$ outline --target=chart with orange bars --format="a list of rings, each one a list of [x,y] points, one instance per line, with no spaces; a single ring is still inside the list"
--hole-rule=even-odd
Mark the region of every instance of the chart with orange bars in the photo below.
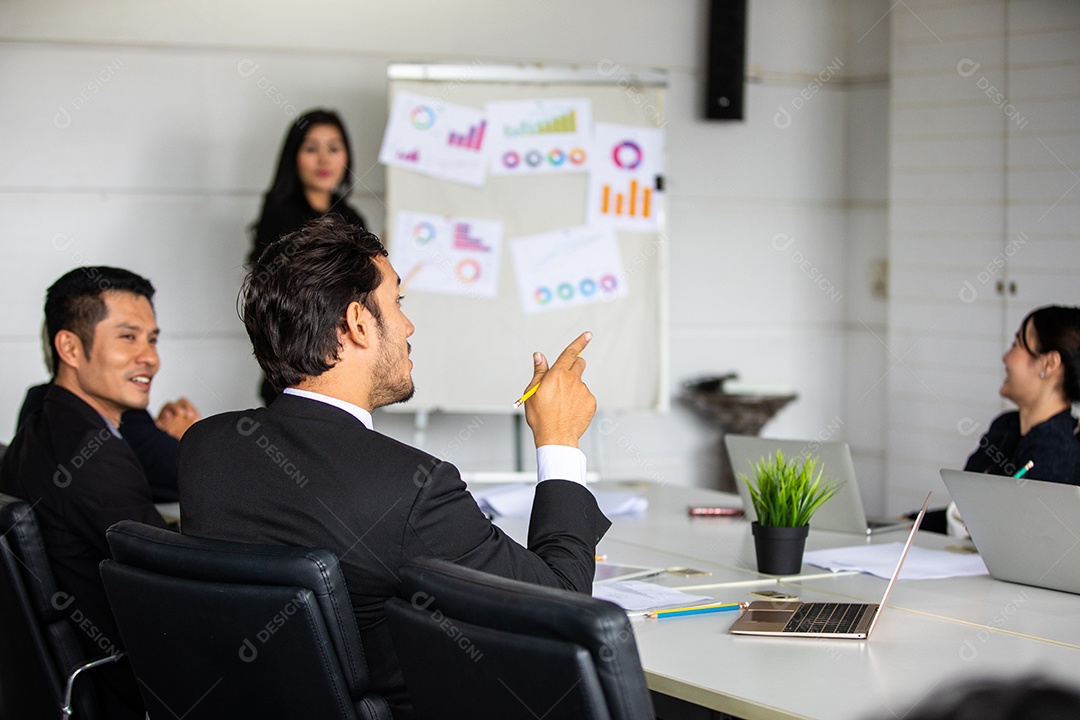
[[[588,223],[626,230],[646,232],[656,231],[659,227],[658,217],[662,195],[663,161],[663,129],[601,123],[595,123],[594,163],[590,174]]]
[[[653,213],[652,199],[653,195],[653,188],[646,186],[641,186],[637,178],[629,181],[629,187],[624,189],[608,183],[603,184],[600,208],[601,215],[626,216],[632,218],[651,218]]]

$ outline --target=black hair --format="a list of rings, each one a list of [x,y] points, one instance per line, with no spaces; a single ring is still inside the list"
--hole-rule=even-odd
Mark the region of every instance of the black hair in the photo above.
[[[335,111],[320,108],[309,111],[298,117],[290,127],[283,143],[276,172],[272,183],[264,198],[264,208],[288,202],[303,193],[297,166],[297,159],[300,148],[309,130],[316,125],[334,125],[340,133],[345,147],[347,160],[342,183],[333,193],[332,204],[336,203],[347,191],[347,183],[352,176],[351,171],[352,154],[347,131],[339,115]]]
[[[922,704],[905,716],[905,720],[1072,720],[1080,716],[1080,693],[1075,689],[1038,677],[1014,679],[987,679],[955,686],[940,693],[928,702]]]
[[[1067,398],[1071,403],[1080,402],[1080,308],[1056,306],[1046,306],[1035,310],[1028,314],[1021,323],[1018,338],[1021,345],[1032,355],[1036,356],[1055,351],[1059,353],[1064,371],[1064,391]],[[1026,330],[1030,319],[1035,332],[1037,347],[1033,348],[1027,345]]]
[[[78,267],[59,278],[47,291],[45,305],[45,319],[46,331],[49,342],[52,372],[55,377],[60,363],[55,346],[55,336],[62,330],[67,330],[75,334],[81,341],[85,352],[89,355],[92,345],[95,326],[107,316],[107,309],[102,295],[106,292],[129,292],[146,298],[153,305],[154,288],[150,281],[125,269],[104,266]]]
[[[375,260],[379,256],[387,257],[387,253],[377,236],[332,214],[312,220],[302,228],[271,244],[251,267],[240,293],[241,316],[252,344],[254,354],[269,382],[278,392],[308,377],[315,377],[332,368],[340,357],[339,330],[345,328],[345,312],[350,303],[359,302],[373,314],[378,329],[382,329],[382,316],[373,292],[383,279]]]

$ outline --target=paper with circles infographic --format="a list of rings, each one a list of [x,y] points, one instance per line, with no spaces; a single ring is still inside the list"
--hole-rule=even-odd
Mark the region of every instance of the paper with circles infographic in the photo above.
[[[627,290],[619,246],[615,231],[611,228],[578,227],[554,232],[516,238],[510,244],[522,308],[526,315],[580,306],[585,304],[610,301],[626,296]]]
[[[486,160],[485,148],[487,123],[481,110],[439,99],[402,91],[395,94],[379,155],[380,162],[439,178],[475,186],[482,186],[486,178],[485,164]]]
[[[400,276],[405,292],[420,291],[483,298],[495,298],[498,291],[498,275],[503,229],[503,222],[496,220],[456,217],[414,212],[399,212],[396,218],[390,261]]]
[[[592,225],[604,225],[630,231],[653,232],[659,230],[658,213],[662,200],[661,192],[663,168],[664,134],[662,129],[602,123],[596,123],[594,130],[594,156],[590,172],[587,220]]]
[[[591,149],[592,115],[591,100],[578,98],[574,99],[539,99],[519,101],[486,102],[485,111],[490,130],[486,151],[489,159],[489,171],[494,175],[522,175],[544,173],[583,172],[589,168]]]

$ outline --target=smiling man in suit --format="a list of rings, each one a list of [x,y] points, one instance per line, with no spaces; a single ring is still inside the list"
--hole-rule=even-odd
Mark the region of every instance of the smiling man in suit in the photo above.
[[[0,491],[29,501],[43,533],[46,550],[60,592],[50,601],[75,624],[87,658],[95,659],[118,650],[120,640],[98,571],[98,563],[110,556],[105,535],[106,529],[119,520],[130,519],[163,527],[167,525],[152,504],[150,486],[138,459],[118,431],[124,411],[147,407],[152,380],[160,365],[156,346],[159,332],[152,303],[154,288],[147,280],[124,269],[108,267],[80,267],[62,276],[47,291],[45,311],[54,378],[47,390],[41,408],[30,415],[13,440],[0,467]],[[146,713],[130,667],[125,663],[103,666],[90,673],[108,718],[142,718]]]
[[[243,319],[260,366],[281,395],[268,407],[216,416],[193,425],[181,442],[180,487],[184,533],[245,542],[328,548],[340,558],[372,677],[372,691],[387,697],[395,717],[410,717],[410,706],[386,625],[384,602],[398,591],[397,567],[415,557],[437,557],[502,576],[583,592],[591,592],[596,544],[610,525],[584,484],[585,458],[577,446],[595,411],[595,400],[581,379],[586,361],[579,356],[592,336],[586,332],[573,341],[550,367],[542,354],[534,354],[531,386],[543,381],[525,408],[537,447],[538,479],[527,548],[513,541],[482,514],[453,465],[374,431],[371,410],[410,399],[413,393],[409,339],[415,328],[401,309],[400,279],[376,236],[340,221],[324,217],[270,246],[251,268],[242,291]]]

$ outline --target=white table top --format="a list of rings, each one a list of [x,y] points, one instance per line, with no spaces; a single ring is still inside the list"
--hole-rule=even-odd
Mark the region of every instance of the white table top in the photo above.
[[[988,676],[1016,677],[1037,672],[1075,685],[1075,668],[1080,662],[1080,596],[997,581],[988,576],[902,581],[896,585],[871,639],[865,641],[733,636],[726,631],[735,618],[726,613],[654,620],[636,617],[632,620],[641,661],[650,689],[699,705],[745,718],[817,718],[862,720],[901,717],[922,698],[956,681]],[[880,601],[888,581],[864,574],[834,575],[806,565],[800,577],[780,579],[757,574],[749,522],[730,518],[690,518],[687,504],[740,506],[739,497],[701,489],[648,484],[602,483],[599,487],[642,492],[651,504],[643,516],[617,517],[597,550],[613,562],[663,567],[690,566],[712,573],[704,577],[659,576],[655,581],[726,601],[753,600],[748,591],[778,585],[796,590],[803,600]],[[905,540],[903,531],[868,537],[811,530],[806,549],[814,549]],[[914,544],[938,549],[961,544],[955,539],[921,531]],[[499,521],[514,537],[524,537],[525,521]]]

